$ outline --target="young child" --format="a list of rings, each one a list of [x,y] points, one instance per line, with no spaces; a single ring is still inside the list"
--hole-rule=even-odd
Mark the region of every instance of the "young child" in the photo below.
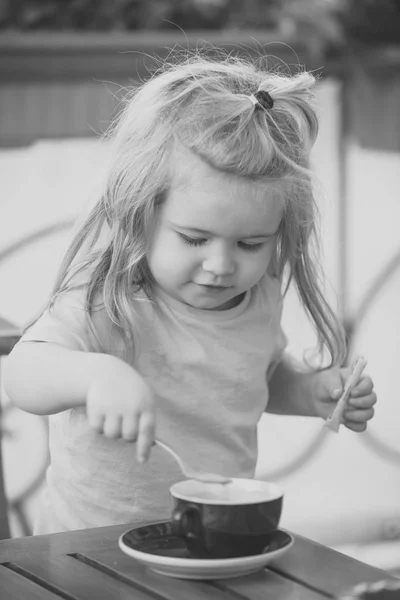
[[[303,71],[292,77],[265,71],[243,60],[225,57],[215,62],[198,54],[166,67],[134,92],[114,131],[114,153],[103,194],[79,230],[66,255],[51,301],[42,316],[29,328],[8,359],[5,374],[6,391],[18,407],[32,413],[49,415],[50,464],[47,474],[47,489],[35,533],[42,533],[170,517],[169,486],[183,477],[173,459],[153,442],[155,436],[172,447],[193,468],[234,477],[253,478],[257,459],[257,425],[263,412],[329,417],[350,371],[340,367],[345,353],[343,332],[321,292],[318,269],[311,257],[310,243],[315,233],[315,206],[308,158],[319,128],[313,105],[314,76]],[[282,297],[290,282],[297,287],[305,309],[315,325],[322,350],[329,352],[330,365],[321,370],[298,368],[285,352],[286,339],[281,327]],[[344,425],[354,431],[364,431],[376,400],[371,379],[364,375],[353,392]]]

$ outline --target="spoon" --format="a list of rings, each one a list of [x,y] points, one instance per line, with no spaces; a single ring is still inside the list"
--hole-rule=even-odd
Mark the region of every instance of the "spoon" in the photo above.
[[[169,446],[157,439],[154,439],[154,443],[161,447],[171,454],[175,459],[179,466],[182,472],[185,477],[206,483],[217,483],[224,484],[229,483],[232,479],[218,474],[198,471],[191,468],[184,464],[182,460]]]

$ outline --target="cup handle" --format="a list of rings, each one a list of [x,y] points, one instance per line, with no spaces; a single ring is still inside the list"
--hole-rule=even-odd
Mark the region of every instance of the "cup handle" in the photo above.
[[[202,523],[201,518],[201,512],[198,506],[192,504],[188,504],[183,507],[174,509],[171,516],[172,530],[173,534],[179,537],[182,537],[190,542],[195,547],[196,552],[205,556],[207,555],[207,551],[204,540]]]

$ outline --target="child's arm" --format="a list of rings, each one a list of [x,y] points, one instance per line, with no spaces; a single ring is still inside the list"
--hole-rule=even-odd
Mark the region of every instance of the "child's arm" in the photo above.
[[[318,371],[311,371],[307,372],[296,365],[295,361],[285,354],[283,359],[275,369],[269,380],[270,399],[266,411],[275,414],[319,417],[326,420],[330,416],[343,392],[344,387],[350,375],[350,369],[334,367]],[[343,418],[344,425],[349,429],[360,433],[365,430],[368,422],[374,415],[374,406],[377,400],[372,379],[367,375],[362,375],[357,384],[352,388]]]
[[[313,391],[313,385],[315,374],[311,372],[302,371],[288,355],[284,355],[284,357],[275,368],[269,382],[269,400],[266,412],[274,414],[304,416],[318,416],[312,399]]]
[[[42,342],[26,342],[16,346],[6,360],[4,367],[4,382],[5,390],[14,404],[23,410],[35,414],[53,414],[85,404],[90,382],[102,368],[110,368],[114,361],[119,360],[107,355],[71,350],[55,344]]]
[[[14,404],[23,410],[36,414],[52,414],[80,406],[86,406],[87,419],[93,429],[111,438],[121,437],[128,441],[137,441],[137,455],[140,460],[146,460],[153,442],[154,432],[153,392],[140,375],[128,364],[116,357],[105,354],[76,351],[46,342],[25,342],[16,346],[7,359],[4,371],[4,380],[5,390]]]

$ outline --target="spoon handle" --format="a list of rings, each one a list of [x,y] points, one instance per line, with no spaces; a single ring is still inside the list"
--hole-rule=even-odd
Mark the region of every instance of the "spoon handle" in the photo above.
[[[190,479],[195,479],[207,483],[219,483],[223,484],[228,483],[232,480],[231,479],[217,474],[200,472],[189,467],[185,465],[182,460],[176,452],[170,447],[166,444],[157,439],[154,439],[154,443],[161,447],[171,454],[178,464],[184,476]]]
[[[178,464],[183,474],[186,475],[184,466],[182,461],[178,455],[176,454],[174,450],[163,442],[157,439],[154,439],[154,443],[161,447],[168,452],[173,456]]]

